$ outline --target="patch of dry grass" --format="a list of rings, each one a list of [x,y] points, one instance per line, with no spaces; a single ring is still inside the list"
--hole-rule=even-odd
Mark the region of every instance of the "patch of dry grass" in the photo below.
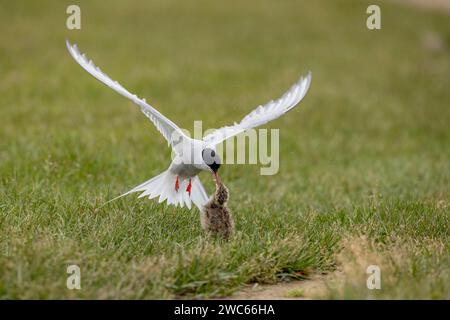
[[[435,298],[442,299],[450,299],[450,292],[448,286],[450,282],[449,245],[438,239],[423,239],[419,240],[393,239],[383,243],[374,242],[364,236],[344,238],[342,244],[342,249],[337,256],[338,266],[338,271],[327,277],[327,290],[311,295],[315,297],[337,299],[431,299]],[[372,265],[379,266],[381,273],[381,288],[369,290],[366,284],[368,278],[371,274],[366,273],[367,268]]]

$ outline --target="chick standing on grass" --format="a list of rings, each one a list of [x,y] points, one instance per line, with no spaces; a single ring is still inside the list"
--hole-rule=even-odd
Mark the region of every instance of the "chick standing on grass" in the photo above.
[[[227,240],[230,238],[234,230],[234,222],[230,211],[226,204],[229,198],[229,190],[221,181],[218,175],[215,175],[216,189],[210,199],[204,206],[201,216],[201,224],[204,230],[214,235],[218,235]]]

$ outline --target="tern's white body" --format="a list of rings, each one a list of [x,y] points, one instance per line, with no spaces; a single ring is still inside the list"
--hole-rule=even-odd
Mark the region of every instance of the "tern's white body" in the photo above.
[[[67,47],[70,53],[77,63],[98,80],[133,102],[140,107],[142,112],[151,120],[157,129],[165,138],[175,153],[175,157],[167,170],[159,175],[134,188],[119,197],[135,192],[142,192],[139,197],[146,196],[151,199],[158,197],[160,203],[165,201],[169,204],[191,207],[191,201],[201,210],[204,204],[208,201],[208,197],[198,177],[200,171],[212,171],[203,158],[203,150],[215,150],[215,146],[225,140],[249,129],[257,127],[279,117],[293,108],[302,100],[309,88],[311,80],[311,74],[301,78],[280,98],[258,107],[245,117],[238,123],[223,127],[206,136],[201,140],[193,139],[185,135],[179,127],[146,102],[128,91],[117,82],[112,80],[89,60],[85,55],[80,53],[76,45],[72,45],[67,41]]]
[[[173,174],[178,176],[182,179],[188,179],[193,177],[200,173],[203,169],[199,169],[196,165],[188,164],[181,162],[180,163],[181,159],[177,158],[170,164],[169,169],[169,171]]]

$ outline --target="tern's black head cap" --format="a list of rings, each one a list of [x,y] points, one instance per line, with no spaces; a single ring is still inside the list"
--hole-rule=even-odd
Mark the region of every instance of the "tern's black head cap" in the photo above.
[[[221,165],[221,160],[220,158],[215,151],[209,148],[205,148],[202,152],[202,157],[204,161],[213,172],[216,173],[219,169]]]

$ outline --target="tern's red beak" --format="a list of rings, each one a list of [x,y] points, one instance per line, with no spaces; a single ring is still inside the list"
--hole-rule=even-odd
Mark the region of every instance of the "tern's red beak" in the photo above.
[[[218,174],[218,172],[213,172],[216,184],[220,184],[221,182],[220,178]]]

